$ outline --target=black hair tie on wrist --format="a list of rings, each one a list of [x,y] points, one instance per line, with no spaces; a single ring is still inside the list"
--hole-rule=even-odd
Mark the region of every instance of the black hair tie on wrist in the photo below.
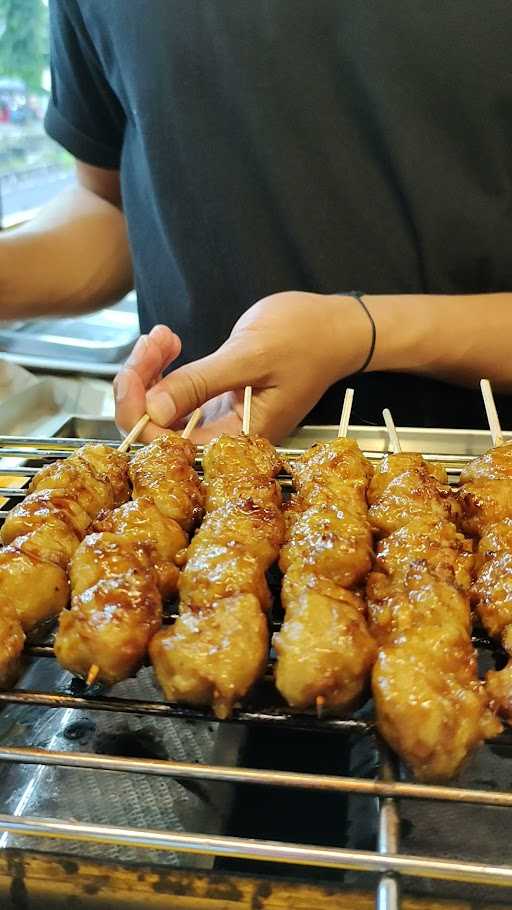
[[[363,292],[357,291],[351,291],[343,296],[348,296],[358,301],[358,302],[365,312],[370,322],[371,328],[371,340],[368,353],[362,366],[356,372],[354,375],[364,373],[373,358],[376,344],[376,326],[373,318],[367,306],[363,300],[362,297]]]

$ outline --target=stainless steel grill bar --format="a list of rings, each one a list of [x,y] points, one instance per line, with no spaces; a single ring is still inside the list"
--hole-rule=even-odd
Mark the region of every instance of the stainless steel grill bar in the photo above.
[[[395,855],[399,853],[400,825],[400,820],[397,802],[394,798],[386,797],[379,800],[377,847],[379,854]],[[382,876],[377,887],[376,904],[376,910],[399,910],[400,898],[399,882],[395,874],[388,872]],[[381,750],[381,765],[380,774],[383,781],[391,783],[394,779],[392,760],[383,744]]]
[[[293,772],[250,769],[217,765],[209,765],[162,760],[127,758],[79,752],[54,751],[22,747],[4,747],[0,746],[0,761],[129,773],[146,774],[174,778],[179,777],[222,782],[250,784],[322,791],[350,793],[393,800],[406,798],[512,808],[512,793],[503,791],[489,791],[402,782],[384,779],[374,780]],[[382,852],[391,852],[388,846],[393,836],[388,826],[381,835],[386,841]]]
[[[0,446],[11,446],[26,447],[34,446],[44,448],[51,449],[52,453],[57,448],[79,448],[87,444],[96,444],[100,442],[107,445],[116,446],[120,444],[121,439],[106,441],[91,438],[61,437],[0,436]]]
[[[368,734],[373,729],[373,725],[361,720],[331,718],[319,719],[314,715],[295,715],[284,711],[279,708],[256,710],[235,710],[231,718],[225,721],[219,721],[199,710],[180,705],[110,697],[98,697],[84,698],[79,696],[22,690],[0,691],[0,703],[31,705],[61,709],[74,708],[84,710],[139,714],[167,718],[175,718],[208,721],[219,723],[246,723],[275,726],[280,725],[298,730]]]
[[[30,477],[35,476],[38,472],[38,468],[26,466],[22,467],[13,467],[1,468],[1,462],[0,465],[0,478],[3,473],[14,476],[26,477]],[[2,456],[0,452],[0,459]]]
[[[34,460],[63,459],[72,454],[69,450],[63,449],[53,449],[30,447],[25,448],[9,447],[2,447],[0,449],[0,458],[6,457],[13,457],[21,459]]]
[[[62,438],[37,438],[32,439],[25,437],[0,437],[0,457],[20,457],[39,458],[43,456],[57,458],[65,457],[71,453],[69,449],[76,450],[84,445],[101,443],[115,448],[120,445],[121,440],[109,440]],[[442,455],[431,453],[423,453],[423,457],[428,461],[433,461],[455,466],[469,462],[475,456],[467,455],[455,455],[447,453]],[[277,447],[278,451],[289,459],[297,458],[303,453],[303,449]],[[363,450],[366,457],[378,462],[385,456],[386,452]],[[201,460],[204,446],[197,446],[198,456]],[[131,448],[135,449],[140,448],[140,444],[136,444]]]
[[[42,837],[92,843],[191,853],[330,868],[339,868],[380,873],[395,872],[412,876],[489,885],[512,886],[512,867],[501,865],[490,865],[417,856],[379,854],[368,851],[316,847],[312,845],[294,844],[234,837],[222,837],[200,834],[191,834],[113,826],[87,824],[48,818],[20,817],[0,815],[0,830],[16,835]]]

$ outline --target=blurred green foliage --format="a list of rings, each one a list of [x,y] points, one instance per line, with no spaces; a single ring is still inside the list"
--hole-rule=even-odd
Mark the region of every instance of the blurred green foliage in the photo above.
[[[43,72],[48,65],[48,11],[42,0],[0,0],[0,76],[13,77],[23,79],[29,90],[40,92]]]

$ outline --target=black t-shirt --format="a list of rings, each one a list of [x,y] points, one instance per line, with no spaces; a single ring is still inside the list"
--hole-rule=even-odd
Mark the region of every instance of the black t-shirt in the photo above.
[[[121,169],[123,197],[133,253],[142,330],[158,322],[169,324],[182,336],[186,361],[206,354],[225,340],[238,316],[259,298],[285,289],[328,293],[358,288],[370,293],[466,293],[512,290],[512,5],[509,0],[461,0],[455,3],[432,3],[425,0],[99,0],[51,0],[53,94],[46,120],[47,132],[78,158],[93,165]],[[478,393],[421,378],[372,374],[357,378],[354,419],[381,423],[381,407],[391,406],[399,423],[412,425],[483,426],[483,410]],[[317,408],[316,419],[336,419],[341,404],[338,388]],[[505,423],[512,423],[511,399],[499,401]]]

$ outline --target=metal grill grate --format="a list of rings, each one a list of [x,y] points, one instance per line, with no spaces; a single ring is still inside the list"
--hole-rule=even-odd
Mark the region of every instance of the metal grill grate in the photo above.
[[[399,842],[400,821],[398,799],[424,800],[512,809],[512,792],[425,785],[397,780],[395,761],[381,744],[380,772],[376,780],[176,762],[4,746],[0,745],[0,761],[6,762],[159,776],[165,778],[184,778],[352,794],[379,799],[377,851],[326,848],[309,845],[125,827],[83,824],[72,820],[0,815],[0,830],[14,834],[95,843],[278,862],[380,873],[376,902],[379,910],[400,910],[398,875],[402,874],[453,881],[512,887],[512,866],[488,864],[401,854]],[[0,704],[34,705],[39,707],[151,715],[166,719],[212,720],[209,712],[170,704],[109,696],[100,690],[87,690],[85,685],[75,680],[66,693],[16,689],[0,692]],[[348,719],[318,718],[313,714],[294,714],[285,709],[270,681],[271,670],[251,701],[235,711],[230,721],[222,722],[270,726],[313,733],[317,731],[375,736],[373,722],[356,716]],[[86,441],[0,437],[0,483],[3,474],[19,479],[32,477],[43,463],[67,456]],[[25,488],[0,487],[0,524],[11,507],[25,495]],[[43,644],[27,646],[27,655],[37,660],[54,658],[51,637]],[[454,480],[469,456],[426,456],[447,464]],[[480,649],[495,649],[489,640],[480,635],[473,640]],[[373,462],[382,457],[381,453],[366,453]],[[290,460],[300,450],[283,450]],[[173,621],[172,611],[166,621]]]

